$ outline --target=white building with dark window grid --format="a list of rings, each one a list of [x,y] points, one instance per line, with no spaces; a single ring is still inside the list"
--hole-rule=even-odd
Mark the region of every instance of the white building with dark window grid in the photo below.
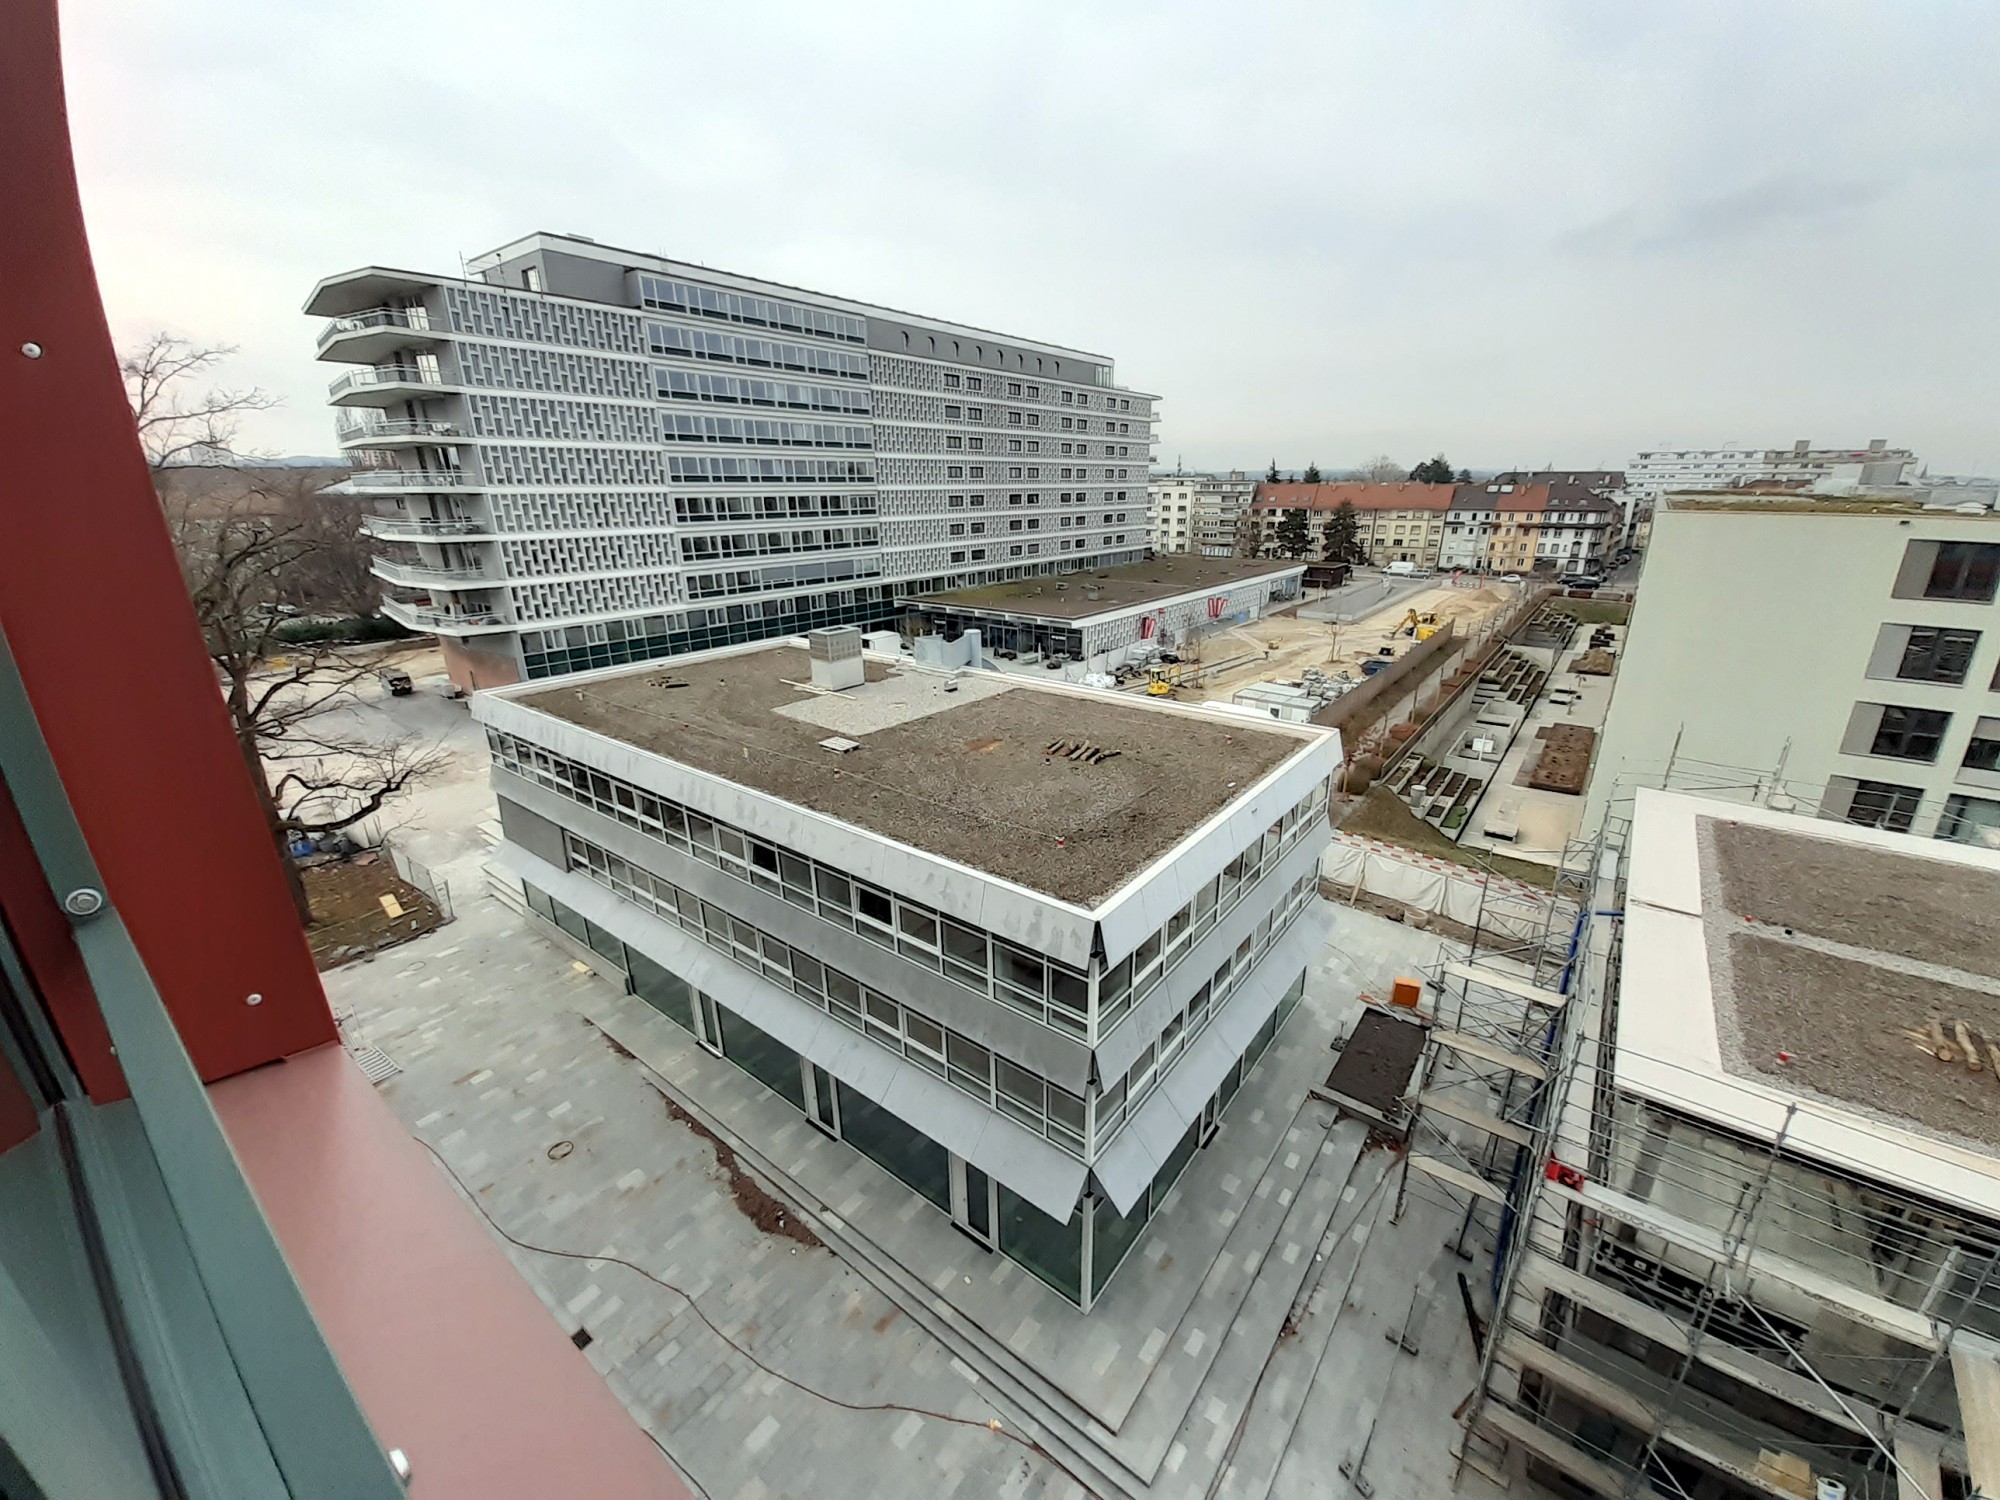
[[[1155,398],[1116,385],[1110,358],[568,238],[538,233],[472,260],[463,279],[370,267],[322,280],[305,309],[326,319],[319,357],[355,367],[331,384],[341,443],[358,469],[341,489],[375,498],[387,613],[411,628],[437,634],[455,682],[482,687],[779,636],[827,624],[891,625],[902,594],[1132,562],[1142,556]],[[1010,502],[1039,504],[1066,523],[1044,538],[973,537],[968,512]]]
[[[997,673],[940,671],[862,652],[859,631],[839,627],[810,637],[480,693],[472,710],[487,730],[504,839],[499,856],[544,926],[672,1022],[659,1035],[732,1061],[824,1132],[877,1164],[965,1232],[1088,1310],[1224,1114],[1298,1001],[1323,930],[1299,919],[1314,905],[1338,735]]]

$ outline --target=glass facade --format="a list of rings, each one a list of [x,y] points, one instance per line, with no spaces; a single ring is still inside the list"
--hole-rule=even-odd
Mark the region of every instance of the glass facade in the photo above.
[[[944,1211],[950,1212],[949,1154],[945,1149],[843,1082],[836,1081],[842,1138],[871,1160]]]
[[[627,969],[633,993],[688,1032],[695,1032],[693,991],[685,982],[635,949],[627,948]]]
[[[724,1056],[804,1113],[806,1104],[801,1057],[797,1052],[727,1008],[719,1007]]]
[[[1059,1223],[1006,1187],[998,1184],[1000,1250],[1074,1303],[1083,1302],[1084,1213],[1073,1211],[1067,1223]]]
[[[1099,1296],[1202,1147],[1202,1121],[1190,1124],[1130,1212],[1121,1216],[1093,1191],[1086,1193],[1065,1223],[1053,1219],[1002,1183],[994,1183],[998,1209],[996,1248],[1069,1300],[1085,1308]],[[945,1147],[845,1083],[835,1079],[839,1138],[947,1214],[952,1212],[951,1155]],[[722,1055],[803,1113],[809,1113],[803,1072],[811,1065],[801,1055],[736,1013],[716,1003]],[[618,951],[605,956],[625,968],[629,990],[688,1032],[695,1033],[696,992],[680,978],[637,951],[603,935]],[[1303,998],[1303,970],[1214,1093],[1211,1114],[1226,1108],[1259,1058]],[[525,888],[530,908],[573,936],[602,931],[531,885]],[[953,1050],[941,1031],[942,1076],[982,1060]]]

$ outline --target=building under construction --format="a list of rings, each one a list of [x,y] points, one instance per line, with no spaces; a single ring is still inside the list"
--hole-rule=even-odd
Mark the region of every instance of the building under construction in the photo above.
[[[1571,851],[1550,921],[1538,937],[1495,943],[1487,922],[1470,960],[1442,965],[1413,1014],[1426,1039],[1391,1123],[1408,1135],[1405,1174],[1464,1202],[1467,1243],[1495,1242],[1490,1281],[1467,1296],[1484,1336],[1481,1379],[1466,1408],[1462,1465],[1566,1495],[1936,1500],[2000,1493],[2000,922],[2000,854],[1682,795],[1640,792],[1632,820]]]

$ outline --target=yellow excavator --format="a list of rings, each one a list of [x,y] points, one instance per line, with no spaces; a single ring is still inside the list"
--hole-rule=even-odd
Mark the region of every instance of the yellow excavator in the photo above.
[[[1146,691],[1149,696],[1160,697],[1173,697],[1175,690],[1175,674],[1169,666],[1156,665],[1149,668],[1149,681]]]
[[[1429,639],[1440,627],[1438,616],[1433,612],[1420,613],[1412,608],[1392,633],[1411,636],[1419,642]]]

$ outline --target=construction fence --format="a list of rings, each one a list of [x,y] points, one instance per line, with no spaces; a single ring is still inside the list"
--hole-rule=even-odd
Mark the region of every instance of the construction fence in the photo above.
[[[1354,894],[1364,892],[1499,938],[1527,941],[1538,937],[1549,925],[1550,908],[1560,901],[1549,892],[1497,873],[1487,873],[1423,855],[1397,845],[1337,831],[1320,864],[1323,879]],[[1569,903],[1569,920],[1574,920],[1574,908]]]

